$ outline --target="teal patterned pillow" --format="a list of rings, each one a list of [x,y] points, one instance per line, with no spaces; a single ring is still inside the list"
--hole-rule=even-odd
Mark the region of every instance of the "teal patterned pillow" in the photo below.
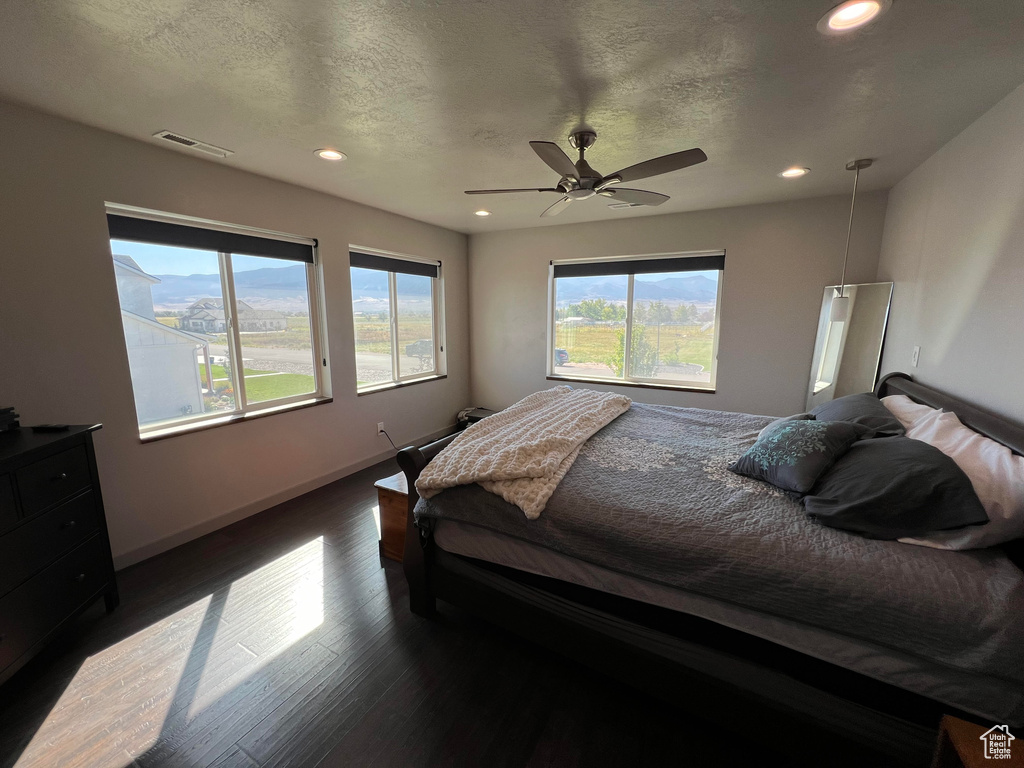
[[[749,450],[729,467],[730,471],[767,482],[784,490],[803,495],[810,492],[820,476],[859,439],[871,432],[869,428],[856,423],[837,421],[800,420],[779,423],[774,429],[766,430]]]

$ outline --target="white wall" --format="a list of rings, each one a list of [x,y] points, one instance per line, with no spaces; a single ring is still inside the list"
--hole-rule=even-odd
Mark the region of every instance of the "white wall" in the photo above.
[[[883,359],[883,371],[904,370],[922,382],[1024,423],[1024,122],[1024,88],[1019,87],[899,183],[890,193],[878,278],[895,282],[892,310]],[[914,344],[922,346],[919,367],[910,367]]]
[[[466,236],[330,196],[232,169],[229,162],[209,162],[0,102],[0,403],[17,407],[24,424],[47,422],[104,423],[95,440],[114,555],[122,566],[269,506],[387,456],[389,444],[375,433],[375,422],[385,421],[396,443],[430,436],[454,422],[454,414],[468,403],[468,362]],[[105,200],[318,238],[324,273],[334,403],[144,444],[140,444],[104,211]],[[357,398],[347,249],[350,242],[444,261],[447,317],[448,378]]]
[[[623,387],[618,390],[641,402],[780,415],[803,411],[823,287],[839,281],[849,213],[849,196],[835,196],[782,203],[472,235],[470,239],[470,301],[472,396],[474,404],[494,408],[504,407],[531,392],[557,384],[545,379],[548,266],[551,259],[726,249],[716,393],[679,392]],[[859,196],[847,281],[864,282],[875,280],[887,193],[877,192]],[[614,386],[585,384],[596,389],[615,390]]]

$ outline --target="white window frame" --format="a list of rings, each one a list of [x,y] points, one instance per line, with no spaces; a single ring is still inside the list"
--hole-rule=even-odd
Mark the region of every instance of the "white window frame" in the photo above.
[[[557,299],[556,279],[554,274],[556,265],[588,263],[625,262],[636,260],[673,259],[708,256],[725,256],[725,250],[706,251],[641,254],[593,258],[552,260],[549,265],[548,288],[547,357],[546,369],[548,378],[555,380],[582,381],[612,385],[645,387],[714,393],[717,388],[717,370],[723,290],[725,271],[724,265],[717,281],[717,291],[710,381],[706,384],[687,380],[646,378],[631,376],[631,345],[633,314],[634,274],[626,274],[627,284],[623,377],[573,376],[555,372],[554,356],[556,337]]]
[[[141,440],[145,441],[197,430],[331,401],[328,362],[326,354],[326,333],[323,282],[317,240],[310,238],[270,230],[163,212],[107,202],[105,213],[176,224],[202,229],[210,229],[308,245],[312,248],[313,262],[305,264],[310,320],[314,388],[313,392],[249,404],[246,398],[240,334],[235,317],[236,301],[231,253],[218,251],[218,262],[224,306],[227,347],[234,378],[235,409],[187,416],[138,426]]]
[[[442,378],[447,375],[446,358],[446,331],[444,305],[444,264],[438,260],[352,244],[349,248],[349,253],[353,251],[393,259],[437,266],[438,276],[431,279],[431,300],[433,331],[433,352],[434,368],[429,371],[419,371],[413,374],[401,375],[399,362],[397,272],[388,271],[389,317],[392,379],[388,381],[373,383],[360,387],[358,383],[358,369],[356,373],[356,395],[368,394],[414,383]],[[353,355],[358,354],[355,345],[355,319],[353,314]]]

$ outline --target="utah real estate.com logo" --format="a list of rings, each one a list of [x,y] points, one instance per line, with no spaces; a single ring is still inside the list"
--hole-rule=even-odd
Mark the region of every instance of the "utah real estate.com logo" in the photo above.
[[[1011,760],[1011,742],[1016,738],[1010,732],[1007,725],[998,725],[991,728],[979,737],[984,742],[984,755],[985,759],[1002,760]]]

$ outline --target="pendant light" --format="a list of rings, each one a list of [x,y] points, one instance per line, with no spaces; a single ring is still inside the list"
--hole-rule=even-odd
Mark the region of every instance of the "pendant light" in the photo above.
[[[860,169],[869,167],[872,163],[872,159],[858,159],[847,164],[845,169],[855,171],[855,176],[844,258],[843,268],[840,288],[833,298],[831,303],[830,318],[832,322],[842,322],[848,318],[850,299],[845,294],[845,281],[855,209]]]

